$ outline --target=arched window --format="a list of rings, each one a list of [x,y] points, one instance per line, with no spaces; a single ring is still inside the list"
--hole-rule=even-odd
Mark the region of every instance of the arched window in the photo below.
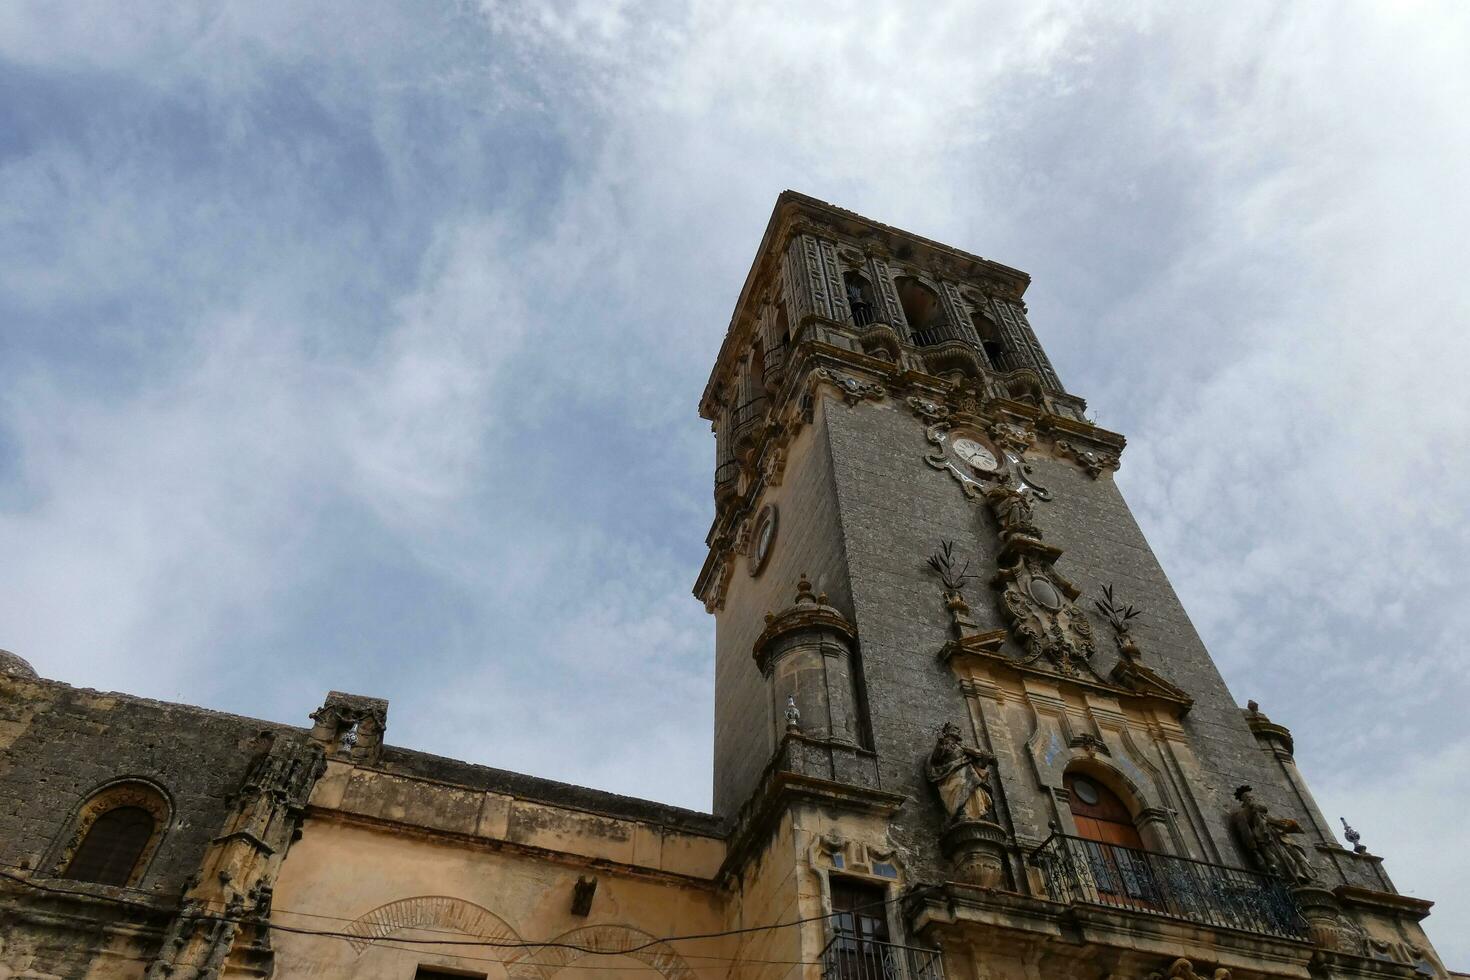
[[[854,271],[846,271],[843,276],[847,300],[855,326],[865,326],[875,321],[875,302],[871,285],[865,277]]]
[[[945,321],[942,304],[937,293],[912,277],[902,276],[895,281],[896,291],[910,329],[913,342],[919,346],[928,346],[951,338],[952,332]]]
[[[1006,348],[1002,340],[998,326],[994,319],[984,310],[976,309],[971,311],[971,318],[985,354],[992,367],[998,370],[1006,370],[1009,366],[1006,361]]]
[[[143,853],[152,838],[155,827],[153,816],[142,807],[122,806],[107,811],[96,819],[67,865],[62,877],[123,887],[128,884]]]
[[[168,826],[171,810],[168,800],[156,786],[144,780],[125,779],[103,787],[95,792],[80,806],[59,843],[50,864],[54,874],[76,880],[116,886],[134,886],[141,879]]]

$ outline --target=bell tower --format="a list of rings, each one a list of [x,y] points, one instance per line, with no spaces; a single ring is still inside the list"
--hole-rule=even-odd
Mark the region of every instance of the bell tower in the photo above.
[[[851,853],[867,854],[866,873],[889,879],[891,933],[976,960],[977,976],[1013,974],[978,962],[1050,962],[1042,976],[1162,976],[1175,959],[1246,976],[1288,975],[1335,956],[1332,976],[1445,974],[1418,925],[1430,903],[1397,895],[1377,856],[1340,846],[1295,766],[1291,733],[1231,696],[1114,483],[1126,440],[1085,420],[1083,400],[1064,388],[1028,320],[1025,273],[789,191],[778,198],[700,405],[715,432],[715,516],[695,593],[716,618],[715,811],[733,822],[736,842],[768,813],[783,812],[815,842],[803,858],[825,882],[851,874]]]

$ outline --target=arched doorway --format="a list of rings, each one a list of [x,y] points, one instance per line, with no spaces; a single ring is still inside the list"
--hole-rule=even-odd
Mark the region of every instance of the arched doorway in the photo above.
[[[1064,775],[1064,786],[1068,791],[1070,807],[1083,853],[1100,901],[1104,903],[1148,907],[1156,906],[1160,899],[1142,839],[1129,808],[1119,796],[1099,781],[1083,773],[1069,772]]]

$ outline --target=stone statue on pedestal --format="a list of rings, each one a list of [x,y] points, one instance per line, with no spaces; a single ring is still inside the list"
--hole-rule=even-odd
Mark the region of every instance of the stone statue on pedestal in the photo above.
[[[963,746],[960,728],[952,722],[946,722],[942,727],[926,767],[926,776],[939,793],[951,822],[994,820],[994,804],[989,785],[988,755]]]
[[[1296,820],[1271,818],[1266,806],[1256,801],[1251,787],[1243,785],[1237,789],[1235,795],[1241,806],[1229,816],[1231,828],[1240,844],[1256,864],[1264,870],[1294,883],[1306,883],[1315,880],[1316,876],[1307,859],[1305,848],[1291,837],[1304,833]]]

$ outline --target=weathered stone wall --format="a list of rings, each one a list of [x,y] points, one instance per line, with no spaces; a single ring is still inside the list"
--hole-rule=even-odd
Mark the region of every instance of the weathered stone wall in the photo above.
[[[829,603],[850,617],[852,607],[824,419],[828,404],[818,404],[815,417],[792,441],[781,486],[768,488],[754,512],[771,503],[778,507],[779,525],[768,563],[756,578],[749,575],[749,554],[737,557],[723,608],[716,615],[714,812],[730,816],[746,801],[775,749],[772,709],[766,682],[753,660],[752,647],[764,627],[764,615],[790,606],[800,574],[807,574],[817,592],[827,592]]]
[[[51,681],[0,680],[0,863],[44,871],[77,808],[97,789],[114,780],[128,777],[144,779],[163,789],[172,804],[173,819],[139,887],[142,891],[174,897],[198,865],[207,844],[218,832],[228,810],[226,796],[237,789],[264,732],[285,729],[270,723],[199,708],[77,688]]]

